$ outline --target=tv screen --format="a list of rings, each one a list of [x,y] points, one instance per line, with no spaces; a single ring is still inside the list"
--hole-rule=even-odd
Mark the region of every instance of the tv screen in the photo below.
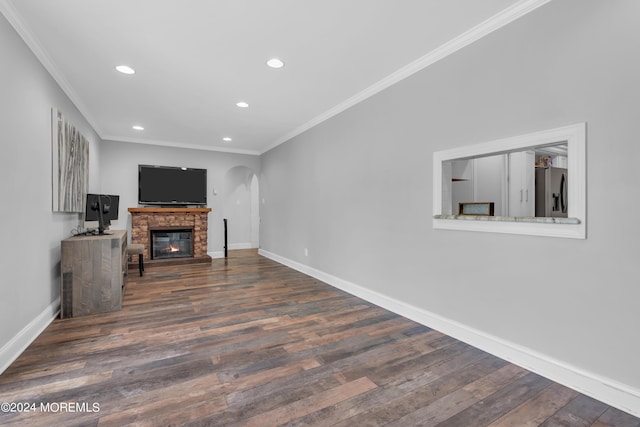
[[[144,165],[139,165],[139,204],[162,205],[206,205],[207,201],[207,170],[191,168]]]

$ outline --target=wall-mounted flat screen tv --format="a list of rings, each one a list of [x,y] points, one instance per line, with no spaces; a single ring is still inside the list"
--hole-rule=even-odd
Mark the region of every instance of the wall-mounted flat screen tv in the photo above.
[[[194,168],[144,165],[139,165],[139,174],[138,203],[144,205],[207,205],[207,170]]]

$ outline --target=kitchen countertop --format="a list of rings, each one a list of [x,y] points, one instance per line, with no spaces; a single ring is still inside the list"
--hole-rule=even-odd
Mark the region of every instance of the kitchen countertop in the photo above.
[[[433,215],[433,219],[458,220],[487,221],[502,222],[515,222],[538,223],[543,223],[548,224],[552,223],[559,224],[579,224],[580,220],[577,218],[544,217],[518,217],[496,216],[466,215],[441,215]]]

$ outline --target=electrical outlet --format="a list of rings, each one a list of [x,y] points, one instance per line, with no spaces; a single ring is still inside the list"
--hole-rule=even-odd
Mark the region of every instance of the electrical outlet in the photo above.
[[[304,255],[307,256],[308,256],[308,248],[305,248],[304,251]]]

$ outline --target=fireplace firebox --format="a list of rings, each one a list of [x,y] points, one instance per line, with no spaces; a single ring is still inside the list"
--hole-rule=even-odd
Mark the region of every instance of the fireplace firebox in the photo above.
[[[194,256],[193,234],[193,229],[187,228],[181,228],[179,229],[172,229],[150,230],[151,238],[151,259],[160,259],[185,258]]]

